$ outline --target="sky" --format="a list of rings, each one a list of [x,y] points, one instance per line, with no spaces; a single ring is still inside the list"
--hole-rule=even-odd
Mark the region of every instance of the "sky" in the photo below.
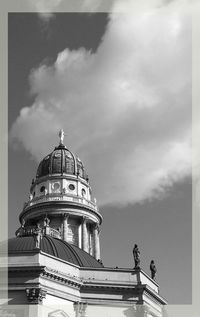
[[[116,1],[113,5],[113,13],[63,13],[54,14],[49,11],[57,6],[47,8],[48,14],[15,13],[9,14],[8,61],[9,84],[9,192],[13,194],[9,202],[9,235],[13,236],[18,226],[18,216],[24,203],[28,198],[31,181],[35,176],[37,167],[42,157],[51,152],[58,143],[58,132],[61,127],[66,132],[65,145],[80,157],[88,172],[92,188],[104,220],[101,231],[101,247],[102,259],[105,266],[133,267],[132,248],[136,242],[140,247],[142,268],[148,273],[150,261],[154,259],[158,269],[157,281],[160,285],[161,294],[172,304],[191,304],[192,250],[192,196],[191,173],[191,21],[189,11],[178,5],[180,1],[153,1],[154,5],[137,10],[133,13],[114,13],[125,9],[124,2]],[[44,10],[43,6],[36,10]]]

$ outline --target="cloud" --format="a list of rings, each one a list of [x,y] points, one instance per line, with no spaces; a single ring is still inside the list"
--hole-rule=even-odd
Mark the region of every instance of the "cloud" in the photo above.
[[[29,2],[32,8],[38,12],[39,16],[42,20],[44,22],[49,22],[53,17],[54,19],[55,14],[53,13],[55,9],[57,9],[62,2],[64,0],[29,0]]]
[[[104,0],[77,0],[73,2],[69,2],[61,0],[29,0],[29,5],[30,3],[31,8],[38,12],[39,17],[43,22],[47,23],[53,18],[55,18],[55,12],[58,12],[60,8],[62,13],[63,11],[70,12],[97,12],[98,10],[103,11],[111,10],[109,9],[112,7],[112,3],[115,3],[115,0],[111,0],[109,3],[105,3]],[[61,10],[61,6],[62,4],[62,8]]]
[[[175,182],[180,181],[191,174],[191,20],[189,14],[184,10],[174,10],[176,1],[165,6],[159,5],[157,0],[155,6],[136,14],[122,14],[112,13],[106,31],[97,51],[93,53],[82,48],[75,50],[66,49],[59,53],[54,64],[50,65],[41,64],[39,68],[33,70],[30,75],[31,93],[36,97],[33,105],[22,109],[10,132],[11,141],[21,143],[28,152],[39,161],[46,154],[58,143],[57,133],[60,128],[64,129],[68,136],[65,140],[66,145],[76,153],[86,165],[94,192],[100,204],[112,204],[140,202],[146,199],[158,198]]]
[[[86,10],[90,12],[92,12],[98,10],[101,5],[102,5],[103,1],[101,0],[83,0],[82,3],[82,10]]]

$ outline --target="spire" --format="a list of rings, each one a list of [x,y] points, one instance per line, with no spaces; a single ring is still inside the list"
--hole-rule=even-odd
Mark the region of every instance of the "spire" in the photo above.
[[[64,135],[65,137],[64,131],[62,128],[59,132],[60,143],[58,144],[63,145],[64,145],[63,140],[64,142]]]

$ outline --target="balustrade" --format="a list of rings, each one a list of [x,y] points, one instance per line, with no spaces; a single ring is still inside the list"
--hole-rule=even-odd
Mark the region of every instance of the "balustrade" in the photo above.
[[[28,226],[24,227],[21,227],[16,231],[16,235],[19,236],[29,236],[34,235],[34,234],[36,230],[36,226]],[[49,227],[48,235],[49,235],[56,238],[61,239],[61,235],[59,231],[53,228]],[[41,234],[44,235],[45,235],[45,228],[41,228]]]
[[[80,197],[75,197],[64,194],[48,194],[46,195],[44,197],[44,195],[37,197],[34,198],[28,202],[25,202],[24,204],[24,208],[22,209],[25,209],[38,203],[41,203],[51,201],[69,201],[82,204],[88,206],[97,211],[98,211],[98,209],[95,203],[92,202],[87,200],[87,199]]]

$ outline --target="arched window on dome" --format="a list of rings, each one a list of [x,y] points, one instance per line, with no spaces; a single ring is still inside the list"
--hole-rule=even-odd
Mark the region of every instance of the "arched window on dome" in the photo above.
[[[37,173],[36,177],[41,177],[49,174],[49,169],[50,161],[49,163],[50,158],[49,155],[43,159],[39,165],[38,170],[37,168]]]
[[[37,173],[36,177],[40,177],[42,169],[42,162],[41,162],[38,167],[37,172]]]
[[[41,171],[42,176],[48,175],[49,173],[49,163],[50,165],[49,160],[50,158],[48,154],[47,158],[46,156],[42,162]]]
[[[83,169],[81,168],[80,167],[79,174],[82,178],[83,176]]]
[[[61,173],[61,155],[60,151],[54,151],[54,153],[52,159],[52,173]]]
[[[82,164],[81,165],[78,161],[77,167],[78,175],[83,178],[84,176],[84,170]]]
[[[73,159],[67,158],[69,157],[65,157],[65,168],[64,172],[66,172],[68,174],[74,174],[74,163]]]

